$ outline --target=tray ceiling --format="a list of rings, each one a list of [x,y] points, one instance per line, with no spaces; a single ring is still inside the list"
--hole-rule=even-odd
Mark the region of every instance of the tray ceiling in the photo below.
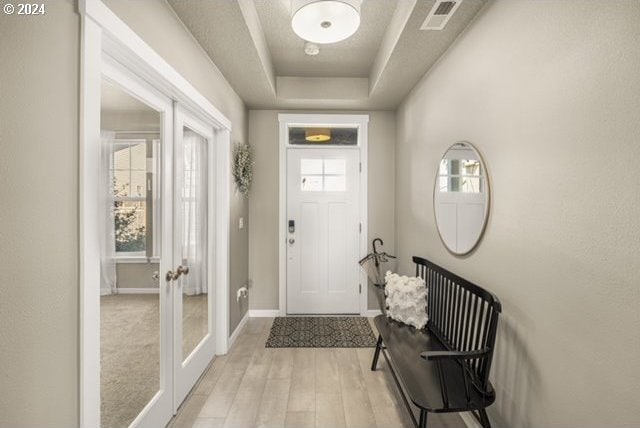
[[[213,1],[167,0],[177,15],[250,108],[365,109],[395,109],[410,90],[464,30],[487,0],[464,0],[442,31],[424,31],[419,29],[435,4],[435,0],[363,0],[360,29],[351,38],[334,44],[320,46],[320,54],[315,57],[304,55],[304,42],[291,29],[290,0],[219,0]]]

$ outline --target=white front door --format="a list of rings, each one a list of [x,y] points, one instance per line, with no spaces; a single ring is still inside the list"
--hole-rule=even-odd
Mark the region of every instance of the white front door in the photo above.
[[[287,152],[287,285],[287,314],[360,314],[359,293],[359,274],[360,192],[359,170],[360,152],[357,148],[289,148]]]

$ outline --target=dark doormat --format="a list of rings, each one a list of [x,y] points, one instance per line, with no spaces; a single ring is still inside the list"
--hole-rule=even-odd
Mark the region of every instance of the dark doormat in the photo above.
[[[293,348],[297,347],[314,348],[322,348],[331,347],[342,348],[375,347],[376,340],[367,318],[354,316],[352,317],[276,317],[271,328],[269,337],[265,346],[272,348]]]

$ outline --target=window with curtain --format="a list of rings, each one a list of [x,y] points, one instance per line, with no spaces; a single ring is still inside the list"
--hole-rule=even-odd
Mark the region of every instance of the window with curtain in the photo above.
[[[154,224],[158,214],[155,208],[157,180],[155,155],[157,150],[158,140],[134,139],[127,140],[117,139],[112,142],[112,150],[110,166],[110,175],[112,179],[112,192],[114,212],[116,257],[142,257],[151,258],[157,256],[158,239],[154,239]]]

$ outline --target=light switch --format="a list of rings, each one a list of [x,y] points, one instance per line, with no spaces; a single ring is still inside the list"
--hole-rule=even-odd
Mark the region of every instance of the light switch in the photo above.
[[[239,225],[238,223],[239,229],[243,229],[244,227],[244,219],[245,218],[241,217],[239,219]]]

